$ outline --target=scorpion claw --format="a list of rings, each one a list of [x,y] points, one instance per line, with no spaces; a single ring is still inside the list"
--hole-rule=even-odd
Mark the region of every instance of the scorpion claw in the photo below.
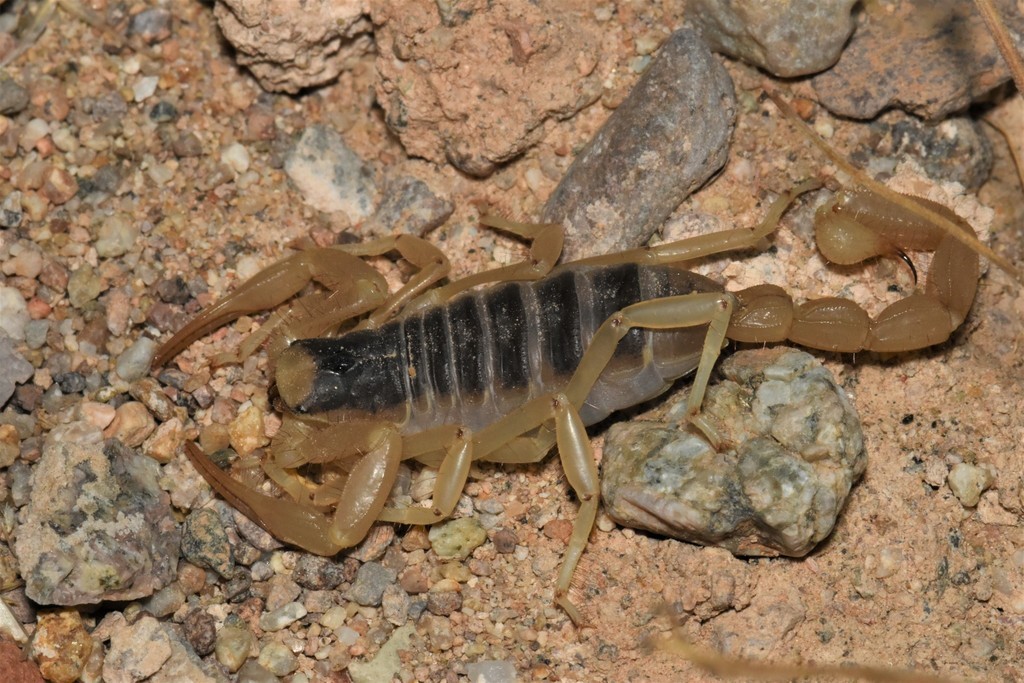
[[[330,530],[333,524],[332,516],[309,505],[275,498],[255,490],[234,479],[218,467],[194,443],[186,442],[185,451],[190,461],[218,493],[235,508],[278,539],[320,555],[328,556],[336,554],[341,548],[330,541]]]

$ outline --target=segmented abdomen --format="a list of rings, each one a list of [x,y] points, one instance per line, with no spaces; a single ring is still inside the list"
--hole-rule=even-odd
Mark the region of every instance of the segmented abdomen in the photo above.
[[[404,316],[376,330],[360,331],[332,339],[301,340],[292,346],[305,349],[316,362],[315,385],[301,405],[291,407],[301,413],[337,412],[362,414],[384,414],[403,423],[405,432],[419,431],[442,424],[461,424],[475,430],[494,421],[534,397],[562,389],[571,377],[598,327],[615,312],[640,301],[675,295],[721,290],[717,283],[690,272],[669,267],[627,264],[615,266],[568,266],[537,282],[508,283],[463,295],[442,306]],[[663,391],[675,379],[696,368],[706,327],[658,331],[634,329],[624,337],[581,411],[584,422],[591,425],[612,412],[646,400]]]

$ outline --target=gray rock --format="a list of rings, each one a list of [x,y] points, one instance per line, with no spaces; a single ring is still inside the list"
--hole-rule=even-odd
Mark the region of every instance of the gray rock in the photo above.
[[[158,487],[159,464],[112,440],[103,443],[101,431],[83,421],[59,425],[48,434],[32,476],[32,491],[14,548],[29,598],[41,604],[74,605],[93,604],[106,600],[130,600],[147,597],[174,580],[179,550],[179,535],[166,494]]]
[[[900,112],[895,112],[888,116],[882,117],[871,124],[872,131],[877,132],[882,141],[871,150],[872,164],[877,168],[881,158],[887,158],[893,168],[904,159],[912,159],[934,180],[959,182],[967,189],[976,191],[990,176],[993,165],[993,155],[991,145],[984,133],[980,130],[981,124],[968,117],[952,117],[936,125],[926,123],[916,117]]]
[[[126,381],[135,381],[145,376],[147,372],[158,347],[155,341],[147,337],[140,337],[119,356],[116,362],[117,375]]]
[[[317,125],[307,128],[285,161],[285,171],[302,194],[306,203],[319,211],[328,212],[343,212],[355,222],[372,214],[377,197],[377,189],[372,168],[349,148],[339,134],[329,127]]]
[[[373,234],[391,235],[397,233],[404,233],[421,236],[444,223],[453,213],[454,207],[451,202],[434,194],[426,183],[418,179],[406,176],[388,177],[385,184],[382,202],[376,213],[363,226],[363,231]]]
[[[347,594],[347,598],[362,606],[380,606],[384,590],[387,586],[394,583],[397,578],[397,572],[376,562],[367,562],[361,566],[357,572],[355,580]]]
[[[813,78],[812,84],[820,102],[834,113],[860,119],[870,119],[886,108],[898,107],[930,120],[938,120],[964,108],[1010,79],[1010,73],[973,3],[956,0],[919,0],[892,4],[892,10],[865,11],[863,19],[835,66]],[[1018,52],[1024,50],[1024,13],[1005,2],[999,11]]]
[[[34,371],[34,367],[15,350],[10,337],[0,334],[0,406],[4,405],[13,394],[17,385],[25,382],[32,378]]]
[[[691,30],[680,30],[670,36],[635,87],[578,157],[546,203],[541,220],[565,224],[566,240],[563,261],[636,247],[646,242],[680,203],[725,164],[735,113],[735,98],[730,77],[697,34]]]
[[[4,74],[0,79],[0,114],[7,116],[13,116],[24,110],[29,105],[29,93],[27,89],[12,79],[8,75]]]
[[[719,366],[724,380],[709,387],[701,413],[722,438],[723,450],[717,453],[703,438],[669,423],[641,422],[621,423],[609,429],[602,466],[602,493],[608,514],[622,525],[646,529],[687,541],[719,546],[739,555],[803,556],[830,533],[852,486],[867,464],[858,414],[827,371],[810,354],[785,348],[738,352]],[[687,390],[669,412],[670,418],[684,416]]]
[[[820,72],[834,64],[839,58],[843,47],[855,27],[851,9],[857,0],[793,0],[783,3],[767,3],[762,0],[695,0],[687,6],[687,20],[700,31],[713,50],[741,59],[781,77],[793,77]]]

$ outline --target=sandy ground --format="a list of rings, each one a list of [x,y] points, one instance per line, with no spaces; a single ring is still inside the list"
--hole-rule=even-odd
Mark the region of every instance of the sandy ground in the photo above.
[[[565,543],[552,520],[574,520],[576,508],[556,458],[528,467],[478,466],[465,495],[500,503],[502,526],[512,530],[522,551],[502,556],[487,542],[472,558],[489,566],[462,585],[464,608],[445,618],[451,637],[439,636],[420,623],[420,636],[402,656],[402,680],[465,680],[465,663],[483,659],[513,661],[522,680],[579,681],[711,680],[679,657],[645,650],[643,639],[668,632],[674,613],[688,639],[737,655],[775,661],[876,664],[976,680],[1022,681],[1024,610],[1024,453],[1024,375],[1019,350],[1024,312],[1021,288],[993,267],[984,277],[971,316],[950,342],[926,351],[890,357],[820,355],[861,411],[870,462],[831,538],[806,559],[736,559],[724,553],[617,527],[602,518],[579,565],[574,596],[590,620],[581,630],[551,603],[551,586]],[[451,255],[456,276],[511,261],[522,247],[474,225],[480,211],[496,211],[526,218],[534,216],[579,148],[609,113],[599,102],[568,121],[548,125],[541,143],[485,181],[407,157],[387,131],[370,94],[374,67],[370,56],[334,84],[293,98],[265,95],[247,73],[234,65],[205,5],[179,5],[172,43],[143,52],[143,68],[159,75],[163,95],[172,95],[183,115],[173,126],[199,135],[206,156],[176,161],[173,181],[158,187],[145,169],[168,158],[145,115],[154,102],[129,103],[126,143],[131,193],[112,198],[114,208],[149,218],[153,226],[109,278],[111,287],[131,281],[134,260],[163,280],[178,275],[205,280],[211,301],[231,290],[249,270],[275,262],[295,239],[330,239],[343,229],[359,235],[359,226],[307,208],[272,159],[289,139],[316,122],[335,126],[358,154],[383,166],[401,165],[455,204],[455,215],[428,237]],[[727,62],[738,91],[740,116],[727,167],[712,183],[680,207],[680,214],[709,213],[721,227],[756,224],[776,193],[831,166],[757,97],[764,76],[749,67]],[[912,287],[906,270],[886,264],[821,273],[799,216],[779,232],[776,253],[726,266],[726,276],[737,286],[767,279],[808,295],[835,285],[870,304],[892,285]],[[24,74],[59,74],[73,61],[81,65],[74,90],[81,97],[128,86],[133,76],[123,67],[131,54],[100,50],[88,28],[71,20],[55,23],[16,68]],[[991,231],[993,248],[1020,264],[1023,198],[1003,138],[991,134],[997,160],[994,176],[979,192],[981,202],[996,209]],[[279,141],[247,144],[257,179],[243,191],[233,182],[205,185],[221,149],[244,136],[249,108],[257,101],[273,110]],[[964,508],[944,481],[957,462],[991,463],[999,474],[976,508]],[[211,385],[238,405],[266,391],[265,357],[254,368],[214,371]],[[816,123],[838,149],[862,162],[874,139],[867,125],[836,120],[815,108]],[[392,628],[375,608],[352,610],[361,638],[351,651],[353,659],[372,657]],[[243,324],[188,350],[179,361],[184,369],[202,367],[212,353],[239,340]],[[442,563],[403,541],[401,529],[395,552],[437,574]],[[73,270],[96,252],[60,249],[52,241],[40,247]],[[83,203],[73,217],[76,226],[91,227],[98,215]],[[202,606],[219,601],[212,582],[193,602]],[[132,306],[145,310],[145,287],[132,292]],[[68,317],[82,316],[65,302],[54,307]],[[88,367],[106,367],[106,357],[81,360]],[[628,62],[627,40],[611,58]],[[127,336],[154,332],[139,324]],[[635,74],[620,72],[621,89]],[[291,636],[305,638],[305,626],[298,625]]]

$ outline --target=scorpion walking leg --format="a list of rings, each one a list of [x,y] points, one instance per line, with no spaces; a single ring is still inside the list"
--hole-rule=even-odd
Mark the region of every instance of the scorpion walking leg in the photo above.
[[[733,296],[724,292],[670,297],[635,304],[610,317],[597,331],[564,392],[536,398],[507,416],[473,435],[474,458],[506,462],[522,462],[541,459],[550,447],[552,431],[567,478],[581,502],[580,513],[575,522],[555,588],[555,600],[577,624],[581,621],[580,612],[568,597],[574,571],[591,532],[597,511],[599,490],[597,469],[579,410],[596,381],[612,357],[619,340],[634,327],[664,329],[709,325],[701,361],[691,403],[696,416],[711,369],[720,351],[733,305]],[[524,436],[537,429],[536,435]],[[554,420],[554,430],[547,425]]]
[[[365,320],[360,323],[359,328],[375,328],[399,312],[407,303],[446,276],[450,270],[450,261],[436,246],[421,238],[410,235],[399,235],[355,244],[337,246],[333,248],[354,256],[379,256],[395,250],[404,258],[419,269],[400,289],[390,296]]]
[[[538,224],[518,223],[494,216],[484,216],[479,220],[483,224],[531,240],[529,259],[522,262],[468,276],[430,291],[412,303],[410,308],[417,309],[442,303],[462,292],[479,285],[502,281],[522,281],[535,280],[545,276],[554,266],[560,256],[564,239],[564,230],[560,224]]]
[[[378,516],[378,520],[404,524],[425,525],[437,522],[447,517],[452,513],[465,486],[472,460],[472,441],[467,430],[462,427],[447,425],[418,434],[406,442],[403,452],[403,459],[415,459],[433,465],[438,463],[429,456],[443,450],[444,455],[440,462],[430,507],[386,508]]]

